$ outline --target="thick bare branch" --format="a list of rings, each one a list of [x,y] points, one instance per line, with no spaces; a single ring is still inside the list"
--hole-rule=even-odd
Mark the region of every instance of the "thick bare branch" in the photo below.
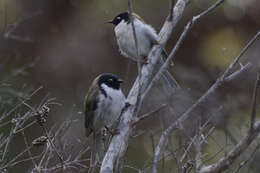
[[[159,59],[162,51],[161,46],[162,45],[164,46],[168,40],[175,26],[182,16],[185,8],[190,0],[178,0],[173,11],[173,17],[171,21],[167,19],[164,24],[159,34],[159,45],[154,45],[148,56],[149,63],[142,66],[141,72],[141,76],[142,77],[138,76],[133,86],[128,95],[127,100],[128,104],[124,109],[119,123],[117,128],[120,129],[120,134],[113,137],[110,144],[101,166],[100,172],[105,173],[109,172],[113,172],[114,165],[118,158],[123,157],[127,148],[129,139],[132,129],[132,125],[134,118],[134,111],[136,110],[136,106],[138,106],[143,102],[141,98],[139,105],[136,105],[138,95],[139,91],[139,84],[141,89],[141,94],[146,89],[151,78],[155,65]]]

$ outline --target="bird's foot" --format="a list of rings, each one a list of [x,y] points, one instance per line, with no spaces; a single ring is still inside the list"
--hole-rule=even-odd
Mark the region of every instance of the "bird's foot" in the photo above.
[[[143,64],[146,65],[150,64],[151,63],[149,59],[146,57],[144,57],[143,60]]]
[[[147,56],[142,56],[141,54],[141,58],[138,58],[137,63],[140,63],[141,65],[142,67],[142,65],[146,65],[150,63],[150,62],[147,58]]]
[[[107,128],[102,128],[101,134],[103,138],[104,141],[107,135],[108,135],[108,131]]]

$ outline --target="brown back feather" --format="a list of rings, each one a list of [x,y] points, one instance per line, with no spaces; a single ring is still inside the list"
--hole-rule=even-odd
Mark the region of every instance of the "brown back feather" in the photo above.
[[[96,77],[92,83],[92,84],[89,89],[87,95],[85,96],[84,103],[84,111],[86,114],[88,105],[90,95],[92,94],[92,95],[95,93],[92,93],[97,91],[94,91],[98,89],[97,86],[98,88],[97,84],[98,80],[101,75],[100,75]]]
[[[144,23],[146,23],[138,14],[134,13],[132,13],[133,16]]]

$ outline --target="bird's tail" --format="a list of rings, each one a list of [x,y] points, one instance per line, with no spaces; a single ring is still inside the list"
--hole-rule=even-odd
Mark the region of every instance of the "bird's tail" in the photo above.
[[[170,74],[168,70],[164,71],[160,80],[162,81],[165,86],[166,84],[166,88],[168,85],[168,88],[172,89],[173,91],[180,88],[180,86],[173,76]],[[163,64],[164,62],[162,58],[162,56],[159,61],[155,67],[155,71],[158,71]]]
[[[105,153],[105,149],[104,136],[100,133],[93,133],[93,143],[92,147],[91,156],[90,167],[88,173],[94,173],[96,168],[97,168],[98,164],[102,163]]]
[[[169,72],[170,71],[164,71],[163,74],[163,81],[164,79],[166,83],[167,81],[167,83],[171,88],[176,89],[180,88],[180,86],[176,80],[174,78]]]

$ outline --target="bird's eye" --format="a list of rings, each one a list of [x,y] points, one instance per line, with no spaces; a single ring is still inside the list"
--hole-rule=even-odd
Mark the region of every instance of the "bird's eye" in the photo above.
[[[122,19],[120,18],[122,17],[117,17],[118,20]]]
[[[113,79],[109,78],[111,79],[108,79],[109,82],[113,82]]]

